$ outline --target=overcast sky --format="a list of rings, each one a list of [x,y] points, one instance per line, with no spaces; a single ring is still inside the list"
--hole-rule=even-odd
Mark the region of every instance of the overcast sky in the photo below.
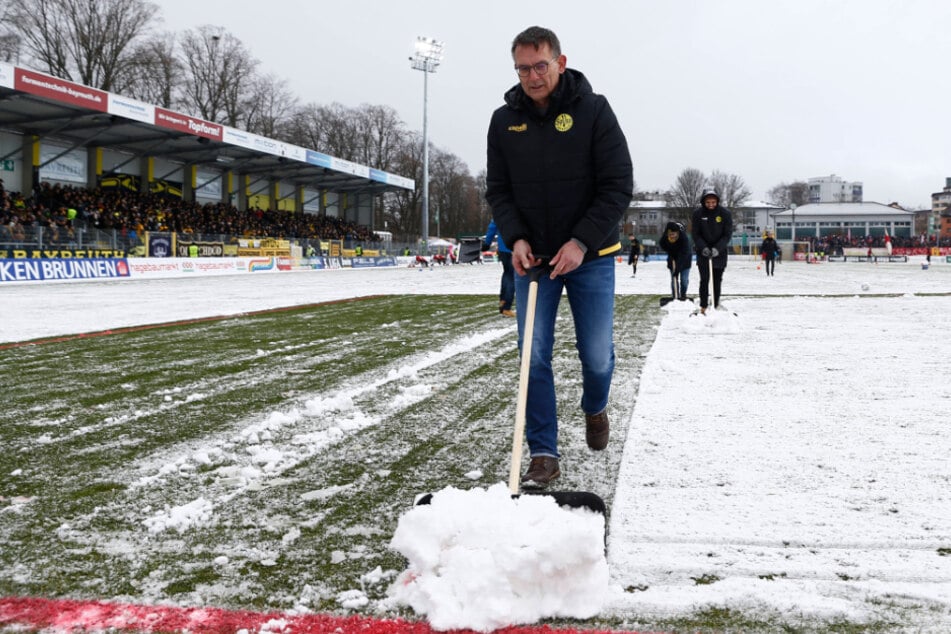
[[[219,25],[243,41],[264,70],[285,78],[302,102],[392,105],[409,128],[422,131],[423,75],[408,63],[418,34],[445,41],[445,61],[429,79],[429,136],[431,143],[462,158],[475,176],[485,166],[485,135],[491,113],[501,102],[503,92],[517,81],[509,50],[514,35],[534,23],[556,31],[569,66],[585,72],[597,92],[607,95],[628,138],[639,190],[668,189],[685,167],[741,175],[758,200],[779,183],[832,174],[864,184],[865,200],[930,208],[930,194],[941,190],[951,173],[951,85],[947,82],[951,49],[951,1],[937,0],[655,0],[513,2],[508,0],[470,2],[277,0],[249,3],[226,0],[156,0],[168,31],[179,32],[204,24]]]

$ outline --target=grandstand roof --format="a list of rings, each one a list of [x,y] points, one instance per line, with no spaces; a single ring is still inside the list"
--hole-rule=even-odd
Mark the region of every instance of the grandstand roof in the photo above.
[[[159,157],[188,164],[203,165],[242,174],[257,174],[319,190],[373,193],[416,188],[413,180],[307,149],[128,98],[71,82],[29,69],[0,62],[0,129],[67,142],[77,147],[107,147],[141,156]]]
[[[795,210],[787,209],[771,215],[775,216],[804,218],[808,216],[825,217],[858,216],[914,216],[916,212],[890,206],[875,202],[856,202],[854,203],[815,203],[799,206]]]

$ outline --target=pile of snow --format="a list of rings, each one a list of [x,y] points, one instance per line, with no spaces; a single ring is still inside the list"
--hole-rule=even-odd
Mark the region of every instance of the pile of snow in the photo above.
[[[430,504],[415,506],[401,518],[389,546],[405,556],[410,564],[389,589],[389,596],[425,616],[435,630],[468,629],[486,632],[512,625],[534,623],[549,617],[590,618],[598,614],[608,594],[609,578],[604,539],[604,516],[591,511],[558,506],[552,497],[543,495],[524,496],[513,499],[507,487],[501,483],[486,489],[461,490],[450,487],[434,494]]]

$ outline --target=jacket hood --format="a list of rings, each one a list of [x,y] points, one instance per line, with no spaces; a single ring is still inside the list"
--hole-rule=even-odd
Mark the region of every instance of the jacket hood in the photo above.
[[[720,201],[720,197],[718,193],[715,188],[704,188],[700,200],[700,204],[703,205],[704,200],[709,196],[714,196],[717,200],[718,205]]]
[[[571,68],[567,68],[561,76],[557,86],[550,98],[552,106],[556,108],[560,104],[593,92],[591,85],[583,73]],[[504,100],[507,105],[517,110],[524,109],[533,109],[533,102],[524,92],[519,82],[504,94]]]

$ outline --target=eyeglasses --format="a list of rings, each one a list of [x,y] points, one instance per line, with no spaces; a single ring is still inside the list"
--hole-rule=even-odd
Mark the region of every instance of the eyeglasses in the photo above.
[[[557,57],[552,59],[549,61],[544,61],[536,63],[532,65],[515,65],[515,69],[520,77],[529,77],[532,70],[539,76],[545,75],[548,71],[550,63],[556,61]]]

